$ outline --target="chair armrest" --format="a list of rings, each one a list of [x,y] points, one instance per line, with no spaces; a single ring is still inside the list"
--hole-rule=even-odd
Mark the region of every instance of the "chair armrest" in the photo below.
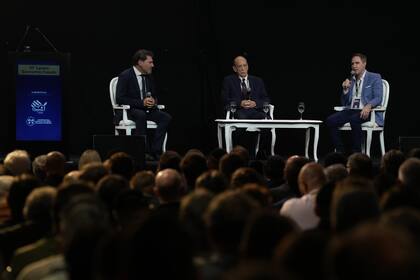
[[[336,111],[342,111],[347,107],[341,106],[335,106],[334,109]]]
[[[113,108],[114,109],[126,110],[130,109],[130,105],[114,105]]]
[[[372,108],[372,111],[382,112],[386,111],[386,108],[381,106],[377,106],[379,107]]]

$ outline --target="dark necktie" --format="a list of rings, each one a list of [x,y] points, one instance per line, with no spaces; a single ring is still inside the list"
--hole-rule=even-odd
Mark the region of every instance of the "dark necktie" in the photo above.
[[[145,98],[147,91],[146,77],[147,76],[143,74],[141,75],[142,81],[142,87],[141,92],[142,98]]]
[[[241,78],[241,90],[243,94],[245,97],[246,99],[247,97],[247,87],[245,82],[245,78]]]

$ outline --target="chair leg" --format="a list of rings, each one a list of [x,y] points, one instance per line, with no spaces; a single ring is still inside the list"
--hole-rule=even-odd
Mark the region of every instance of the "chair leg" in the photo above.
[[[260,132],[259,132],[257,137],[257,141],[255,149],[255,156],[257,156],[259,148],[260,140]]]
[[[366,133],[367,133],[366,142],[366,153],[370,158],[370,152],[372,137],[372,132],[371,130],[367,130]]]
[[[119,134],[118,129],[115,129],[115,135],[118,136]]]
[[[384,131],[381,131],[379,136],[380,138],[380,142],[382,157],[385,153],[385,149],[384,136]]]
[[[165,133],[165,135],[162,147],[162,152],[166,152],[166,148],[167,138],[167,133]]]
[[[275,151],[273,150],[275,150],[276,136],[276,132],[275,128],[272,128],[271,131],[271,137],[272,135],[271,144],[271,155],[275,156],[273,155],[275,155]]]
[[[127,128],[129,129],[126,129],[126,135],[130,136],[131,134],[131,129]]]

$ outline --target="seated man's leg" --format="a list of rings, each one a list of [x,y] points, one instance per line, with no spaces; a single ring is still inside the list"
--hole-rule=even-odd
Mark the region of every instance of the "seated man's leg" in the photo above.
[[[133,120],[136,124],[136,128],[134,134],[135,135],[142,136],[146,136],[147,123],[146,120],[146,113],[144,110],[138,109],[130,109],[128,113],[129,115],[129,119]]]
[[[252,131],[254,132],[240,133],[240,138],[248,138],[250,139],[244,139],[249,141],[241,141],[242,143],[237,143],[247,148],[249,152],[251,158],[254,159],[256,156],[255,152],[255,148],[257,144],[258,134],[260,132],[258,132]],[[236,118],[239,119],[264,119],[265,117],[265,113],[257,110],[255,109],[239,109],[236,113]],[[250,142],[248,143],[244,143],[245,142]],[[248,137],[244,136],[247,135]]]
[[[344,145],[340,136],[339,127],[350,121],[351,115],[355,112],[351,110],[344,110],[335,113],[329,116],[326,120],[326,124],[329,129],[331,139],[335,148],[337,152],[345,152]]]
[[[157,127],[154,134],[154,138],[151,147],[152,151],[151,152],[156,156],[160,156],[162,153],[162,148],[165,136],[172,118],[168,113],[162,111],[156,110],[151,110],[147,115],[147,120],[149,120],[154,121],[157,125]]]
[[[364,120],[360,118],[360,111],[356,111],[356,113],[352,115],[349,121],[352,129],[351,131],[352,137],[352,153],[361,152],[362,135],[362,131],[361,124],[368,120]]]

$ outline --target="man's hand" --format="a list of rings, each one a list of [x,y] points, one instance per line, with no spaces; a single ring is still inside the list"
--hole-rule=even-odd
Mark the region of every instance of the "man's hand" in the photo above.
[[[348,79],[347,79],[343,81],[342,86],[344,94],[347,94],[351,85],[351,81]]]
[[[256,107],[256,102],[251,100],[242,100],[241,103],[241,107],[247,109],[253,108]]]
[[[155,99],[152,97],[148,97],[144,99],[143,102],[143,103],[145,107],[150,107],[148,108],[155,106]]]
[[[365,120],[369,117],[369,115],[372,110],[372,105],[370,104],[368,104],[364,106],[360,114],[360,117]]]

